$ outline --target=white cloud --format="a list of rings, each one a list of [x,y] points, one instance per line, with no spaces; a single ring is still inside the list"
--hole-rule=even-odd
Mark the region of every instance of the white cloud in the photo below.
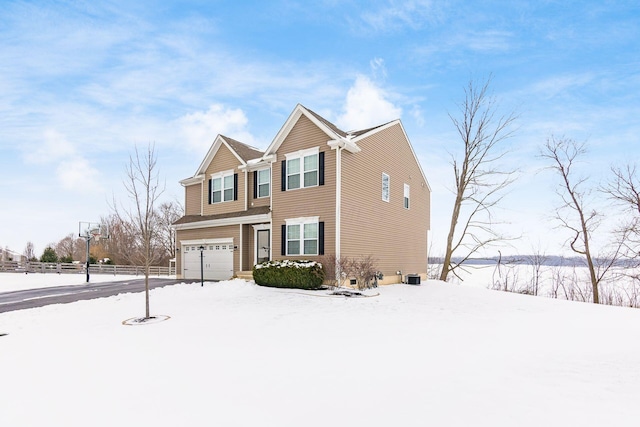
[[[376,78],[385,79],[386,79],[387,75],[387,72],[385,64],[384,59],[377,57],[370,61],[370,66],[373,74]]]
[[[52,129],[48,129],[43,132],[42,138],[37,144],[26,151],[25,155],[25,159],[30,162],[38,164],[44,164],[51,163],[63,158],[75,155],[76,151],[72,144],[66,139],[66,137],[57,131]]]
[[[349,89],[344,107],[344,113],[337,120],[337,124],[342,128],[348,130],[362,129],[373,126],[400,118],[402,110],[387,99],[388,95],[384,90],[375,85],[368,77],[360,75],[356,79],[354,85]]]
[[[99,173],[91,164],[89,160],[79,153],[75,146],[62,134],[54,129],[48,129],[43,132],[42,139],[34,146],[27,150],[24,157],[27,162],[43,165],[55,165],[55,175],[58,182],[63,188],[67,190],[83,192],[94,191],[99,188]]]
[[[423,27],[427,23],[438,22],[441,18],[441,13],[437,4],[430,0],[409,0],[399,1],[391,0],[387,5],[376,10],[364,11],[360,17],[365,26],[375,31],[392,31],[407,27],[415,30]]]
[[[420,127],[424,126],[425,122],[424,117],[422,110],[419,105],[415,104],[413,107],[410,114],[414,119],[417,125]]]
[[[99,188],[99,174],[97,170],[93,168],[88,160],[79,156],[76,156],[68,160],[64,160],[59,163],[56,172],[57,179],[65,189],[78,192],[94,192]]]
[[[207,150],[215,138],[219,134],[224,135],[238,140],[252,146],[255,138],[246,130],[248,120],[244,112],[240,109],[235,109],[226,107],[220,104],[212,104],[208,110],[203,112],[199,111],[181,117],[178,121],[187,140],[188,146],[193,150],[203,152]]]

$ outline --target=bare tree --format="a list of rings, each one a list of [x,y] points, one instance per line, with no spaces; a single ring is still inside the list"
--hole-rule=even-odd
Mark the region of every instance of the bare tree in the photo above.
[[[157,237],[158,243],[164,252],[163,263],[165,263],[170,259],[175,258],[176,254],[175,235],[175,231],[172,226],[173,223],[183,216],[184,210],[179,202],[169,201],[161,204],[156,211],[157,226],[158,230]]]
[[[160,252],[155,244],[158,231],[155,206],[160,196],[164,191],[160,186],[154,145],[149,144],[145,153],[140,153],[136,146],[135,153],[129,157],[129,162],[126,168],[126,178],[123,183],[133,206],[119,209],[114,202],[114,214],[119,220],[121,226],[125,228],[124,233],[133,238],[131,245],[125,252],[130,259],[143,265],[145,270],[145,319],[150,319],[149,296],[149,267],[159,260]]]
[[[135,246],[136,236],[129,233],[134,233],[136,229],[125,223],[126,217],[122,219],[119,215],[111,214],[109,216],[101,218],[101,223],[104,228],[108,230],[109,238],[101,240],[99,244],[104,246],[108,256],[114,264],[121,265],[125,265],[136,264],[139,260],[137,254],[131,252],[130,248]]]
[[[613,199],[619,202],[630,211],[636,218],[640,217],[640,180],[637,174],[636,165],[628,164],[625,168],[614,167],[610,168],[613,174],[613,180],[606,185],[603,190]]]
[[[531,294],[537,296],[540,290],[544,267],[546,263],[549,258],[542,249],[538,246],[533,248],[531,254],[525,257],[532,270],[532,275],[530,281],[530,285],[529,289]]]
[[[622,222],[616,230],[619,242],[624,246],[624,256],[627,261],[627,265],[636,269],[630,269],[624,274],[637,282],[640,282],[640,277],[636,268],[640,266],[640,178],[637,173],[637,168],[635,164],[628,164],[624,168],[614,167],[610,168],[614,177],[601,189],[611,199],[623,208],[624,213],[628,215]]]
[[[576,178],[574,168],[579,160],[586,152],[585,144],[566,138],[555,139],[552,135],[545,143],[541,156],[551,162],[550,168],[558,173],[561,179],[560,188],[557,192],[562,201],[555,214],[556,220],[560,223],[560,227],[569,231],[571,236],[568,241],[569,246],[572,251],[584,257],[588,268],[591,291],[594,303],[599,303],[599,285],[610,269],[620,257],[622,248],[620,240],[607,255],[598,259],[595,258],[592,246],[593,236],[600,226],[602,216],[593,206],[594,202],[590,197],[591,191],[586,184],[587,178]]]
[[[613,179],[601,189],[612,199],[619,204],[630,217],[623,223],[618,231],[621,238],[626,238],[625,243],[628,257],[634,259],[640,258],[640,178],[637,173],[636,165],[629,164],[622,168],[612,167]]]
[[[512,126],[517,118],[514,113],[499,116],[497,100],[489,93],[490,77],[481,85],[477,85],[471,80],[465,90],[465,98],[460,107],[461,118],[449,115],[461,139],[464,149],[461,157],[451,156],[455,180],[455,196],[440,279],[446,281],[450,273],[456,274],[455,270],[477,252],[488,245],[505,239],[493,229],[492,211],[503,197],[500,193],[513,181],[514,171],[501,168],[500,163],[506,152],[502,147],[505,140],[513,136]],[[462,259],[456,263],[451,262],[454,254]]]
[[[77,249],[77,240],[72,232],[71,233],[59,241],[55,246],[55,251],[63,262],[70,262],[74,260],[74,255]]]
[[[28,241],[24,250],[23,254],[27,262],[37,259],[33,242],[29,241]]]

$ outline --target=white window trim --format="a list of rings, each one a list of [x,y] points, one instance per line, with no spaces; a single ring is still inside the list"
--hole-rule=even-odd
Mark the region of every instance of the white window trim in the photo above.
[[[299,189],[316,187],[319,186],[319,177],[320,173],[319,166],[315,169],[316,173],[316,182],[314,185],[304,186],[304,175],[306,171],[304,169],[304,158],[310,156],[314,155],[318,155],[318,164],[319,162],[319,147],[312,147],[312,148],[285,154],[285,159],[287,163],[286,186],[287,191],[297,190]],[[289,176],[293,176],[289,172],[288,161],[298,159],[299,159],[299,171],[295,175],[299,176],[299,187],[293,188],[289,188]]]
[[[257,173],[257,188],[256,190],[257,198],[263,198],[270,197],[271,193],[271,173],[269,172],[270,168],[264,168],[256,171]],[[260,182],[260,172],[262,171],[267,171],[268,173],[267,172],[268,181],[263,183]],[[260,195],[260,185],[266,185],[264,184],[268,185],[268,188],[267,195],[263,196]]]
[[[288,160],[307,156],[320,153],[319,152],[319,147],[313,147],[313,148],[301,150],[294,152],[285,154],[285,159]]]
[[[232,180],[232,185],[230,189],[232,190],[232,196],[230,200],[225,200],[224,196],[225,194],[225,190],[230,188],[224,188],[224,183],[225,177],[232,176],[235,174],[235,170],[231,170],[223,171],[211,174],[211,180],[220,179],[221,181],[221,199],[218,203],[214,201],[213,192],[213,183],[211,190],[211,203],[214,204],[222,203],[232,201],[234,201],[233,196],[233,192],[235,191]]]
[[[286,229],[287,234],[286,241],[286,256],[317,256],[319,248],[319,217],[317,216],[315,217],[302,217],[289,219],[285,219]],[[300,253],[296,254],[291,254],[289,250],[288,228],[292,225],[300,225],[300,235],[298,240],[300,244]],[[317,230],[318,234],[315,239],[305,239],[304,232],[304,224],[316,224],[318,228]],[[316,240],[316,252],[312,254],[304,254],[304,244],[305,240]]]
[[[382,193],[381,197],[382,201],[389,202],[390,200],[390,176],[387,174],[383,172],[382,175]],[[385,191],[384,186],[385,176],[387,180],[387,184],[386,199],[385,196]]]
[[[404,186],[404,190],[403,207],[408,210],[409,208],[410,210],[410,185],[405,183]]]

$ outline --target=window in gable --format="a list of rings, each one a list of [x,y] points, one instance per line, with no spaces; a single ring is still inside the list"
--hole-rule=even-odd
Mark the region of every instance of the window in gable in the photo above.
[[[387,173],[382,173],[382,200],[386,202],[389,202],[390,198],[390,177]]]
[[[270,169],[263,169],[258,171],[257,172],[257,197],[268,197],[270,194]]]
[[[287,160],[287,189],[295,189],[300,188],[300,158],[295,159]]]
[[[409,209],[409,203],[410,191],[410,187],[408,184],[404,184],[404,207],[405,209]]]
[[[318,186],[318,154],[308,156],[304,157],[304,187]]]
[[[211,203],[217,203],[237,200],[237,174],[231,173],[225,173],[211,179]]]
[[[324,185],[324,152],[319,152],[318,148],[308,149],[286,155],[286,161],[283,161],[283,177],[286,181],[286,189],[283,185],[283,191],[301,188],[305,188]]]

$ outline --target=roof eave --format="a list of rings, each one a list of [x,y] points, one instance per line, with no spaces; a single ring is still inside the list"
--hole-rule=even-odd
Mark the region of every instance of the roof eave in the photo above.
[[[193,177],[187,178],[180,181],[179,182],[181,185],[185,187],[191,185],[201,183],[203,182],[205,178],[205,174],[200,174],[202,175],[197,175]]]

